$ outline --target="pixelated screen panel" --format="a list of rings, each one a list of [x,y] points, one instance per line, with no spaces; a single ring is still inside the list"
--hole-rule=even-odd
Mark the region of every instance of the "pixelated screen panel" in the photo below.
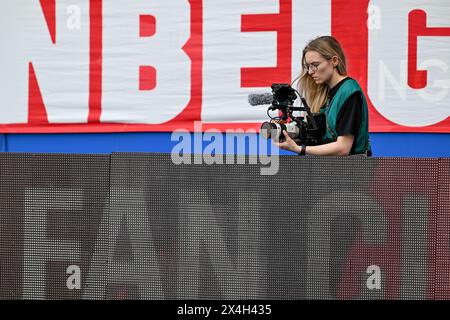
[[[105,252],[98,240],[104,237],[100,225],[103,218],[107,218],[107,204],[109,189],[109,155],[18,154],[0,154],[0,299],[54,299],[78,299],[98,289],[104,278],[92,273],[91,266],[95,259],[101,259]]]
[[[235,157],[226,164],[195,163],[175,165],[170,154],[123,154],[110,156],[2,154],[0,172],[0,298],[189,299],[433,299],[435,295],[435,266],[440,274],[449,274],[445,256],[448,244],[436,239],[440,232],[448,232],[436,222],[447,223],[442,213],[448,208],[448,162],[436,159],[281,157],[272,160],[278,174],[263,175],[257,157]],[[443,291],[445,282],[437,280]]]
[[[435,298],[441,300],[441,299],[450,300],[450,159],[444,158],[439,160],[438,199],[437,211],[436,236],[436,289]]]
[[[433,298],[434,279],[432,273],[434,267],[432,238],[435,232],[435,210],[437,190],[437,159],[369,159],[358,157],[351,158],[281,157],[278,175],[262,176],[256,161],[248,157],[245,164],[216,165],[194,164],[173,165],[169,154],[146,155],[118,154],[112,157],[112,175],[111,214],[119,225],[113,230],[137,230],[133,240],[132,232],[128,231],[128,237],[113,234],[112,239],[127,239],[110,243],[110,250],[123,260],[132,261],[128,266],[115,261],[110,265],[112,274],[125,274],[121,268],[149,270],[157,270],[157,275],[145,274],[144,278],[137,279],[131,292],[155,298],[246,299],[250,298],[273,299],[326,299]],[[132,259],[126,260],[127,247],[146,252],[154,252],[144,258],[136,253]],[[418,174],[417,167],[426,168]],[[142,220],[141,215],[149,217],[147,221]]]

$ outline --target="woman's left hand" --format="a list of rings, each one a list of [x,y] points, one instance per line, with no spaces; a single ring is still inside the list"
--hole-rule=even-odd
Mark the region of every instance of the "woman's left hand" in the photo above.
[[[301,149],[289,135],[286,131],[283,131],[283,136],[284,134],[285,140],[282,142],[273,142],[273,144],[281,149],[286,150],[287,150],[298,153],[302,150],[299,149]]]

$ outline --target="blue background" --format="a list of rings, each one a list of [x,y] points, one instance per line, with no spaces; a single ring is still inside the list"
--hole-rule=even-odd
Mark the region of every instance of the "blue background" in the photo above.
[[[171,141],[171,133],[165,132],[153,132],[151,133],[103,133],[81,134],[0,134],[0,151],[5,152],[61,153],[100,153],[123,152],[155,152],[170,153],[179,140]],[[450,157],[450,134],[438,133],[371,133],[370,137],[374,156],[379,157]],[[226,150],[227,153],[243,153],[236,150]],[[283,150],[279,154],[294,154]],[[224,133],[222,137],[224,146],[226,137]],[[204,140],[203,145],[207,146],[210,142]],[[249,152],[247,140],[245,153]]]

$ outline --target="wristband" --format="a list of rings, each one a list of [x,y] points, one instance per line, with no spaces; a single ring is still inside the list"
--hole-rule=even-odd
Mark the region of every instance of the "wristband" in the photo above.
[[[299,154],[300,156],[304,156],[306,153],[305,154],[306,149],[306,145],[304,144],[301,145],[301,150]]]

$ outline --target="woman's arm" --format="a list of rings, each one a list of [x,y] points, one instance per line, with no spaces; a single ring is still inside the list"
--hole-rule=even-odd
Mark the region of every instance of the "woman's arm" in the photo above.
[[[343,136],[339,136],[335,142],[330,143],[322,145],[314,146],[306,146],[306,154],[312,155],[325,156],[344,156],[349,155],[353,144],[354,136],[352,135],[347,135]],[[283,131],[286,140],[282,143],[278,143],[274,142],[274,146],[275,145],[282,149],[292,151],[298,153],[301,151],[301,146],[298,146],[292,138],[290,138],[287,132]]]

